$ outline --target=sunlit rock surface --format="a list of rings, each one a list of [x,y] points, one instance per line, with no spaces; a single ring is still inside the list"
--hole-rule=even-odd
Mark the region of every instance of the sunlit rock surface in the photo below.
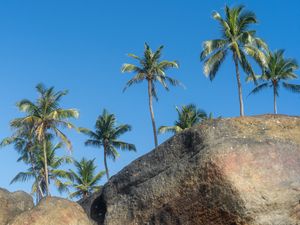
[[[92,223],[89,219],[80,205],[74,202],[68,201],[69,200],[53,197],[49,197],[44,199],[35,207],[31,210],[25,212],[19,215],[10,223],[7,225],[92,225]]]
[[[4,189],[0,188],[0,225],[5,225],[12,219],[17,215],[25,211],[29,210],[34,206],[32,197],[28,194],[20,191],[11,193]]]
[[[300,117],[264,115],[262,116],[212,120],[178,134],[161,145],[156,149],[136,160],[112,178],[97,195],[86,210],[90,216],[100,224],[111,225],[234,225],[295,225],[300,223]]]

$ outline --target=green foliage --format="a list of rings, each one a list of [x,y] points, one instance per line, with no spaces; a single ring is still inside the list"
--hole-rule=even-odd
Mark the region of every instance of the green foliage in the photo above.
[[[291,58],[284,58],[284,50],[277,50],[279,51],[272,52],[268,51],[265,55],[266,63],[262,68],[263,74],[255,77],[260,81],[260,84],[255,87],[249,94],[255,94],[265,89],[269,88],[273,88],[274,100],[274,113],[277,113],[276,96],[279,96],[279,93],[278,93],[281,82],[282,86],[286,89],[293,92],[300,93],[300,85],[292,84],[285,81],[287,80],[296,79],[297,75],[295,74],[295,70],[299,69],[299,66],[296,60]],[[252,81],[252,79],[248,77],[248,81]]]
[[[61,130],[61,128],[75,128],[75,126],[67,120],[71,118],[78,118],[79,114],[77,110],[73,109],[64,109],[60,107],[60,102],[63,96],[67,95],[67,91],[61,91],[55,92],[54,87],[46,88],[43,84],[39,84],[35,87],[39,95],[35,103],[27,99],[24,99],[17,103],[17,106],[21,112],[25,113],[25,117],[18,118],[13,120],[10,125],[16,131],[11,137],[3,140],[2,145],[13,143],[18,151],[23,153],[22,154],[19,160],[29,158],[31,161],[33,156],[27,157],[32,154],[31,149],[33,145],[39,144],[43,151],[45,161],[44,166],[44,180],[46,184],[46,195],[50,194],[48,181],[49,183],[47,160],[47,150],[48,140],[55,135],[62,140],[63,143],[71,150],[71,143],[65,134]],[[40,190],[40,194],[44,193]],[[31,163],[33,167],[36,166]]]
[[[219,23],[221,30],[221,38],[212,40],[205,41],[203,44],[203,50],[201,53],[200,58],[204,63],[203,71],[205,75],[209,77],[212,81],[215,77],[217,72],[229,53],[229,51],[232,52],[233,59],[235,63],[240,102],[240,108],[241,116],[245,115],[244,114],[243,108],[242,91],[238,66],[241,66],[245,73],[255,80],[254,72],[250,63],[247,58],[247,55],[251,57],[260,65],[265,65],[266,63],[263,52],[268,50],[268,48],[264,41],[256,36],[256,31],[249,28],[251,24],[256,24],[257,20],[255,14],[250,11],[246,11],[243,6],[239,6],[231,8],[225,5],[225,14],[224,18],[217,12],[213,12],[213,18]]]
[[[88,160],[82,157],[81,161],[74,161],[74,165],[75,165],[77,171],[70,170],[69,175],[70,173],[70,179],[72,182],[71,186],[76,190],[70,194],[70,198],[84,198],[88,197],[94,192],[99,190],[99,188],[98,184],[101,179],[105,173],[105,171],[102,171],[96,174],[95,173],[96,168],[95,163],[94,164],[95,159],[91,160]]]
[[[152,122],[152,126],[153,130],[155,147],[159,146],[158,145],[156,129],[152,99],[154,97],[157,101],[158,99],[156,88],[156,83],[160,83],[168,92],[169,89],[168,84],[175,86],[182,85],[179,81],[170,77],[170,76],[166,75],[166,71],[170,68],[178,68],[179,66],[177,62],[175,61],[160,60],[162,51],[164,46],[160,46],[154,53],[151,49],[147,43],[145,43],[144,52],[144,57],[139,57],[133,54],[129,54],[128,56],[138,61],[138,65],[130,64],[123,64],[121,71],[123,72],[130,72],[135,73],[134,77],[128,81],[124,89],[124,91],[129,87],[135,84],[141,83],[143,81],[147,81],[148,87],[149,108]]]
[[[162,52],[164,46],[160,46],[154,53],[146,42],[144,48],[144,57],[139,57],[133,54],[128,54],[128,56],[138,61],[138,65],[124,63],[121,70],[123,73],[128,72],[137,74],[133,78],[128,81],[124,89],[124,91],[129,87],[135,84],[139,83],[143,81],[150,81],[152,84],[152,96],[158,99],[157,93],[155,87],[155,83],[158,82],[167,90],[169,90],[167,83],[173,86],[181,85],[179,81],[170,77],[170,76],[166,75],[166,71],[170,68],[179,68],[178,62],[174,61],[160,60]]]
[[[89,138],[85,143],[86,146],[91,146],[99,148],[103,147],[104,153],[104,162],[106,170],[107,178],[108,180],[109,178],[108,170],[107,166],[106,159],[107,156],[115,160],[119,155],[117,149],[133,151],[137,151],[135,145],[119,140],[119,137],[127,132],[131,131],[131,126],[127,124],[116,125],[116,118],[114,114],[110,114],[105,108],[102,113],[98,118],[95,125],[95,132],[88,129],[82,128],[78,129],[83,133],[86,134]]]
[[[28,124],[33,123],[34,127],[35,135],[39,141],[43,141],[45,137],[46,131],[51,131],[57,136],[66,144],[69,149],[71,149],[71,143],[63,132],[58,128],[76,128],[73,124],[67,121],[68,119],[73,118],[78,118],[79,114],[78,110],[72,109],[64,109],[60,107],[60,100],[69,92],[65,91],[61,91],[55,92],[53,87],[48,88],[48,89],[41,84],[38,84],[36,87],[39,97],[35,102],[25,99],[17,103],[17,106],[22,113],[23,111],[26,115],[25,117],[16,119],[11,122],[11,126],[15,127],[19,127]]]
[[[250,11],[245,11],[244,6],[240,6],[231,8],[225,5],[225,19],[217,12],[213,12],[213,18],[220,23],[222,38],[213,40],[205,41],[203,44],[203,50],[200,56],[201,60],[204,60],[204,74],[208,76],[212,80],[213,80],[220,66],[228,54],[228,51],[232,51],[233,54],[237,56],[239,63],[247,75],[253,76],[254,73],[247,59],[246,54],[247,54],[254,58],[260,65],[264,65],[265,63],[264,55],[262,50],[267,50],[268,48],[263,40],[255,36],[256,34],[255,30],[249,29],[251,24],[256,24],[257,20],[255,14]]]
[[[47,186],[45,178],[45,162],[43,148],[37,141],[32,147],[32,164],[25,160],[24,162],[29,166],[26,172],[20,172],[12,179],[11,184],[17,182],[27,182],[32,179],[34,180],[32,187],[32,194],[36,196],[38,201],[47,194]],[[63,165],[71,163],[72,159],[66,156],[62,157],[58,157],[55,152],[62,147],[64,143],[60,143],[53,145],[51,141],[47,140],[46,148],[47,156],[47,162],[49,177],[49,183],[53,182],[57,189],[61,193],[68,192],[68,187],[69,183],[65,180],[69,178],[69,173],[66,171],[59,168]]]
[[[190,128],[197,124],[201,122],[202,120],[207,119],[207,115],[205,111],[202,110],[197,108],[194,104],[188,104],[190,105],[182,106],[180,110],[177,106],[176,110],[178,114],[178,119],[174,122],[174,126],[161,126],[159,129],[159,133],[163,133],[168,132],[177,133],[185,129]]]

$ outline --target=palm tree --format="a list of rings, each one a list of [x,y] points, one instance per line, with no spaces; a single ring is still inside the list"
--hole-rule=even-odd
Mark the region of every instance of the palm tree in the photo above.
[[[159,146],[158,145],[157,137],[155,120],[154,115],[152,98],[154,97],[157,101],[158,99],[155,84],[157,82],[161,84],[166,90],[169,90],[167,83],[171,84],[172,86],[176,86],[180,85],[180,82],[166,75],[166,71],[170,68],[178,68],[178,63],[175,61],[160,60],[162,51],[164,46],[160,46],[154,53],[151,49],[147,43],[145,43],[144,52],[144,57],[139,57],[133,54],[128,54],[128,56],[132,58],[137,60],[139,65],[129,64],[123,64],[121,71],[123,72],[131,72],[136,73],[134,77],[128,81],[124,89],[124,91],[129,87],[134,84],[141,83],[142,81],[146,81],[148,86],[148,91],[149,107],[152,124],[153,130],[155,147]]]
[[[98,118],[95,125],[95,132],[84,128],[80,128],[80,131],[90,137],[85,143],[86,146],[93,146],[99,148],[103,147],[104,153],[104,162],[107,179],[109,179],[109,172],[107,164],[107,156],[112,158],[114,161],[119,155],[117,149],[133,151],[137,151],[135,145],[119,140],[119,137],[125,133],[131,130],[131,126],[127,124],[123,124],[118,126],[116,124],[116,118],[114,114],[110,114],[107,110],[104,109],[102,114]]]
[[[37,202],[47,194],[47,182],[45,178],[45,162],[47,162],[48,168],[48,174],[49,182],[52,181],[57,188],[60,193],[68,192],[68,187],[69,183],[64,181],[69,178],[69,173],[66,171],[59,168],[64,164],[73,162],[71,158],[67,156],[59,157],[56,155],[56,151],[62,147],[64,143],[59,143],[54,146],[50,140],[46,140],[46,144],[47,160],[44,159],[44,150],[42,145],[37,144],[33,147],[35,150],[34,160],[35,162],[35,169],[31,165],[26,172],[21,172],[16,175],[11,182],[11,184],[17,182],[24,182],[36,177],[35,171],[37,171],[38,180],[36,178],[33,184],[31,192],[37,196]],[[38,190],[40,186],[42,193]]]
[[[74,125],[67,120],[73,118],[78,118],[79,114],[77,110],[73,109],[64,109],[60,107],[60,99],[68,93],[67,91],[61,91],[55,92],[54,87],[46,88],[42,84],[38,84],[36,88],[40,96],[35,103],[31,101],[26,99],[20,101],[17,105],[20,111],[25,112],[26,116],[22,118],[17,118],[11,122],[12,126],[17,127],[21,127],[25,124],[34,123],[34,129],[37,140],[43,145],[44,159],[48,159],[47,158],[47,150],[46,152],[47,145],[46,134],[51,132],[62,140],[66,144],[68,149],[71,149],[72,147],[71,143],[65,134],[61,131],[60,127],[65,128],[74,128]],[[48,169],[47,161],[45,160],[45,171],[44,169],[45,175],[47,195],[50,195],[49,184]]]
[[[33,127],[33,123],[29,124],[26,124],[22,127],[17,128],[12,126],[11,128],[15,131],[14,132],[12,136],[3,139],[0,144],[0,147],[2,147],[13,144],[15,149],[20,155],[20,156],[17,161],[19,162],[22,161],[26,164],[30,164],[37,184],[39,184],[38,180],[38,172],[36,168],[34,157],[36,153],[36,147],[35,149],[36,141],[34,136]],[[40,185],[37,185],[39,193],[40,196],[44,197],[44,195]]]
[[[177,106],[176,110],[178,114],[178,118],[179,119],[174,122],[174,126],[161,126],[159,129],[159,133],[171,132],[175,134],[176,133],[180,132],[185,129],[190,128],[199,123],[203,120],[207,118],[207,116],[206,112],[202,110],[197,108],[194,104],[190,104],[188,105],[182,106],[180,110]]]
[[[72,182],[71,186],[72,186],[76,191],[70,194],[70,198],[75,198],[73,197],[80,198],[85,198],[89,197],[92,193],[99,190],[99,186],[97,185],[98,183],[105,173],[105,171],[98,172],[95,176],[95,173],[96,167],[94,163],[95,159],[91,160],[87,160],[84,158],[82,158],[81,161],[74,161],[74,164],[77,170],[77,173],[70,169],[70,178]]]
[[[296,79],[297,75],[295,74],[295,70],[299,69],[299,66],[296,60],[291,58],[284,58],[284,50],[280,50],[273,52],[268,52],[265,57],[267,62],[266,66],[262,67],[263,74],[256,78],[263,82],[257,86],[252,90],[250,94],[254,94],[259,92],[264,89],[269,88],[273,88],[273,96],[274,114],[277,114],[277,108],[276,97],[279,96],[278,92],[281,81],[283,87],[291,91],[300,93],[300,85],[292,84],[285,82],[285,80]],[[247,80],[251,80],[250,78]]]
[[[262,50],[267,49],[267,45],[261,39],[256,37],[256,31],[249,29],[249,25],[257,23],[256,15],[253,12],[244,10],[244,6],[241,6],[230,8],[226,5],[225,10],[225,19],[217,12],[213,12],[213,18],[218,21],[221,27],[222,38],[213,40],[205,41],[203,44],[203,50],[200,56],[201,60],[204,60],[204,74],[212,80],[214,79],[222,63],[230,50],[232,53],[233,59],[235,66],[240,108],[240,116],[244,116],[244,109],[242,91],[242,87],[239,69],[239,64],[247,75],[254,77],[254,73],[250,64],[247,59],[247,55],[252,57],[261,65],[265,64]]]

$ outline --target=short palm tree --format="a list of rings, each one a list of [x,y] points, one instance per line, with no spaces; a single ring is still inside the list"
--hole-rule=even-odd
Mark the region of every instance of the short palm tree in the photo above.
[[[267,64],[262,69],[264,73],[256,78],[263,82],[257,86],[252,90],[250,94],[254,94],[259,92],[264,89],[269,88],[273,88],[273,96],[274,114],[277,114],[277,108],[276,97],[279,96],[278,90],[279,92],[280,83],[282,83],[282,86],[288,90],[300,93],[300,85],[292,84],[285,82],[285,80],[296,79],[297,75],[295,74],[295,70],[299,69],[299,66],[296,60],[291,58],[284,58],[284,50],[278,50],[278,51],[266,53],[266,58]],[[250,80],[252,79],[247,79]]]
[[[159,146],[158,145],[156,129],[156,125],[154,115],[153,106],[153,102],[152,98],[158,99],[155,85],[158,81],[166,90],[169,90],[167,83],[172,84],[170,85],[176,86],[180,85],[180,82],[166,75],[166,71],[170,68],[178,68],[178,63],[175,61],[160,60],[162,51],[164,46],[160,46],[154,53],[151,49],[147,43],[145,43],[144,53],[144,57],[139,57],[133,54],[128,54],[128,56],[132,58],[137,60],[139,65],[129,64],[123,64],[122,68],[122,72],[131,72],[136,73],[134,77],[128,81],[124,89],[125,91],[129,87],[134,84],[141,83],[142,81],[146,81],[148,86],[148,91],[149,107],[152,124],[153,130],[155,147]]]
[[[174,122],[174,126],[161,126],[159,129],[159,133],[171,132],[175,134],[176,133],[180,132],[185,129],[190,128],[199,123],[203,120],[207,118],[207,116],[206,112],[202,110],[197,108],[194,104],[188,104],[190,105],[182,106],[180,110],[177,106],[176,110],[178,114],[178,119]]]
[[[219,22],[221,28],[222,38],[213,40],[205,41],[203,44],[203,50],[200,57],[204,62],[204,74],[212,80],[214,79],[221,65],[230,51],[232,55],[235,66],[240,108],[240,116],[244,116],[244,108],[242,91],[242,87],[239,69],[240,65],[247,75],[254,76],[254,73],[250,64],[247,58],[247,54],[252,57],[261,65],[265,64],[263,56],[263,50],[267,49],[267,45],[259,38],[255,37],[256,31],[249,29],[249,25],[257,23],[256,15],[253,12],[244,10],[244,6],[241,6],[230,8],[226,5],[225,10],[225,19],[217,12],[213,12],[213,18]]]
[[[32,186],[32,194],[35,194],[37,197],[37,201],[47,194],[47,183],[45,179],[45,161],[47,161],[48,169],[48,177],[50,182],[52,181],[57,188],[60,193],[68,192],[68,187],[69,183],[65,181],[69,178],[69,174],[67,171],[60,169],[61,166],[72,162],[71,158],[66,156],[62,157],[57,156],[56,151],[62,147],[64,143],[60,143],[53,145],[51,141],[47,140],[46,143],[47,160],[44,159],[44,152],[43,147],[38,144],[34,146],[36,155],[35,153],[34,157],[35,165],[37,167],[33,168],[31,165],[26,172],[21,172],[16,175],[11,182],[11,184],[17,182],[24,182],[36,177],[35,176],[35,171],[37,171],[38,179],[35,180]],[[42,196],[39,190],[39,186],[42,191]]]
[[[74,165],[75,165],[77,171],[70,170],[70,178],[72,182],[71,187],[73,187],[76,191],[70,194],[70,198],[85,198],[89,197],[92,193],[99,190],[99,188],[98,183],[105,173],[105,171],[102,171],[96,174],[95,173],[96,167],[95,162],[94,164],[95,159],[91,160],[88,160],[82,157],[81,161],[74,161]]]
[[[67,120],[73,118],[78,118],[79,114],[77,110],[73,109],[64,109],[60,107],[60,101],[67,93],[67,91],[61,91],[55,92],[53,87],[47,89],[44,85],[38,84],[36,88],[40,96],[35,103],[31,101],[26,99],[20,101],[17,105],[20,111],[27,113],[25,117],[16,119],[11,122],[12,126],[17,127],[21,127],[25,124],[33,123],[34,125],[35,136],[40,143],[43,144],[44,159],[47,159],[47,155],[46,146],[47,143],[46,136],[47,133],[51,132],[61,139],[65,143],[70,150],[72,148],[71,143],[65,134],[61,131],[60,127],[65,128],[74,128],[74,125]],[[48,172],[48,168],[47,161],[45,161],[45,175],[47,195],[50,195],[49,184]]]
[[[85,143],[86,146],[93,146],[99,148],[103,147],[104,158],[104,162],[107,179],[109,179],[109,172],[107,164],[107,157],[111,157],[114,161],[119,155],[117,149],[133,151],[137,151],[135,145],[119,140],[119,137],[125,133],[131,130],[131,126],[127,124],[116,125],[116,118],[114,114],[110,114],[107,110],[104,109],[102,114],[98,118],[95,125],[95,132],[84,128],[80,128],[80,131],[90,137]]]

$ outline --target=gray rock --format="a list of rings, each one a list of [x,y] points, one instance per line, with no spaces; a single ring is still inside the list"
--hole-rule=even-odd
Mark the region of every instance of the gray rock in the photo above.
[[[65,199],[54,197],[48,197],[41,200],[37,206],[30,210],[18,215],[15,219],[11,221],[8,225],[91,225],[93,224],[85,213],[82,207],[78,204],[74,202],[69,201]]]
[[[116,175],[112,177],[92,202],[90,212],[92,218],[102,225],[245,225],[295,225],[300,223],[300,118],[296,117],[265,115],[263,116],[212,120],[178,134],[164,143],[154,150],[131,163]]]
[[[15,192],[12,193],[4,189],[0,188],[0,225],[4,225],[6,224],[12,219],[19,214],[25,211],[29,210],[34,206],[32,197],[28,194],[24,192],[19,191]]]
[[[85,211],[85,212],[93,222],[94,225],[98,225],[97,224],[92,218],[91,209],[95,207],[93,206],[92,206],[97,198],[101,195],[101,194],[102,186],[99,192],[95,193],[91,196],[87,198],[80,199],[78,202],[78,204],[80,204]]]

